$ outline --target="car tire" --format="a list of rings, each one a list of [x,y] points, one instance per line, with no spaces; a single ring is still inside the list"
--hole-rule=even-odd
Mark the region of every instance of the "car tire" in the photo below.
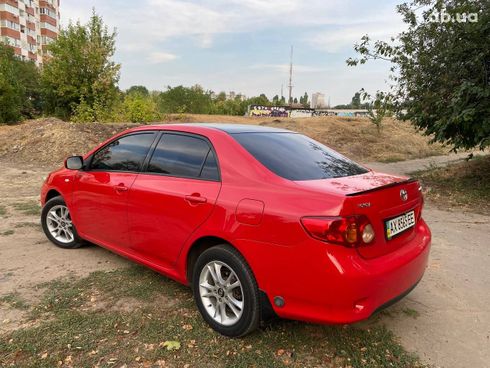
[[[83,241],[79,236],[74,225],[71,221],[70,213],[64,200],[61,196],[57,196],[46,202],[41,213],[41,222],[43,230],[48,239],[57,246],[62,248],[69,249],[78,248],[83,245]]]
[[[230,245],[224,244],[211,247],[200,254],[193,269],[192,286],[195,301],[201,314],[206,322],[216,331],[228,337],[239,337],[250,333],[258,327],[261,313],[260,296],[256,280],[249,266],[241,254]]]

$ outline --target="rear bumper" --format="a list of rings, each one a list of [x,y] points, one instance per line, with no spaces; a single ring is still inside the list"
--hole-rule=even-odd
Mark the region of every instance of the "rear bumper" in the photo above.
[[[374,314],[383,310],[395,304],[406,296],[417,286],[420,281],[420,280],[407,290],[401,294],[390,300],[377,308],[373,313]]]
[[[309,240],[296,249],[275,249],[276,263],[265,271],[259,269],[256,275],[260,286],[267,294],[276,314],[281,317],[319,323],[335,324],[356,322],[367,318],[379,309],[399,300],[411,291],[421,279],[426,268],[430,251],[431,233],[423,220],[417,224],[416,235],[410,243],[391,253],[374,259],[367,260],[362,258],[353,250],[337,246],[329,246],[317,241]],[[276,296],[282,296],[286,304],[280,308],[274,305],[273,301]]]

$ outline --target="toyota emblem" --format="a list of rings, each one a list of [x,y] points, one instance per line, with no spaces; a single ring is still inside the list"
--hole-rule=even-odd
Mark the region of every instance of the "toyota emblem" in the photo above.
[[[404,201],[406,201],[408,199],[408,195],[406,190],[405,189],[401,189],[403,190],[400,190],[400,198]]]

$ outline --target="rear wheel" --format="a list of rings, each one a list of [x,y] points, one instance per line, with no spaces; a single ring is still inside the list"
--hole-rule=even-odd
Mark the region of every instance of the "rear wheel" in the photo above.
[[[57,196],[48,201],[43,208],[41,216],[41,221],[43,230],[48,239],[56,245],[62,248],[66,248],[71,249],[80,247],[82,244],[82,239],[79,237],[75,227],[72,222],[69,210],[65,202],[61,196]]]
[[[199,310],[206,322],[216,331],[226,336],[237,337],[245,335],[257,328],[260,320],[260,310],[259,293],[256,281],[246,261],[235,249],[228,245],[218,245],[204,251],[198,258],[193,271],[193,278],[192,282],[194,297]]]

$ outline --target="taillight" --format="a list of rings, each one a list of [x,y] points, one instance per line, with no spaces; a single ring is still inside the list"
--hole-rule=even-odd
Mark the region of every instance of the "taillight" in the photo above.
[[[362,215],[358,216],[338,217],[302,217],[301,222],[306,231],[314,238],[323,241],[331,243],[343,245],[349,247],[356,247],[369,244],[374,240],[375,234],[372,226],[366,216]]]
[[[420,193],[420,198],[421,200],[419,209],[417,215],[416,220],[417,222],[421,219],[423,207],[424,205],[424,197],[422,191],[422,186],[419,182],[418,190]]]
[[[421,194],[421,200],[419,208],[417,215],[417,219],[416,217],[417,222],[421,219],[422,215],[422,212],[424,204],[424,198]]]

